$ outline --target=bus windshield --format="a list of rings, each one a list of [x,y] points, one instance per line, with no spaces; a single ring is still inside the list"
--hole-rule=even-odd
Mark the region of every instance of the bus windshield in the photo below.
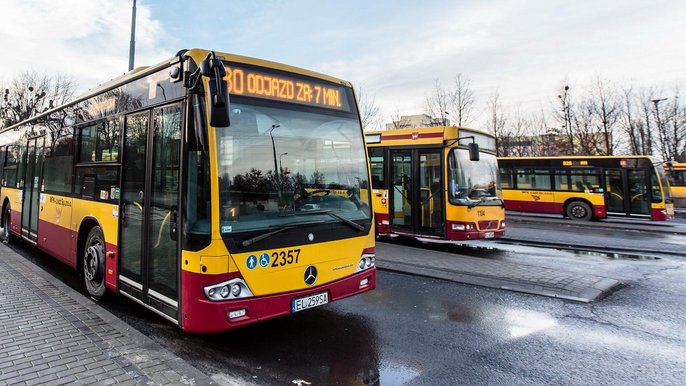
[[[452,203],[458,205],[502,205],[502,195],[499,186],[495,183],[498,181],[497,168],[497,161],[495,155],[480,153],[480,161],[470,161],[468,149],[454,148],[450,154],[449,163],[450,165],[448,187],[449,191],[449,198]]]
[[[220,232],[224,234],[283,227],[296,224],[319,222],[341,222],[360,227],[350,222],[371,220],[367,167],[362,135],[358,119],[353,115],[321,109],[310,109],[271,102],[241,103],[231,102],[231,126],[217,129],[217,143],[220,186]]]

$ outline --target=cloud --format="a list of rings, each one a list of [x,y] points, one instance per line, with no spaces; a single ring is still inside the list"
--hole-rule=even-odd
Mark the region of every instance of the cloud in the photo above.
[[[0,39],[3,43],[3,50],[14,55],[5,58],[1,81],[7,81],[27,69],[32,69],[52,75],[59,73],[73,76],[82,92],[127,72],[130,35],[131,3],[117,0],[63,0],[59,1],[43,0],[8,0],[3,2],[3,11],[0,17]],[[174,53],[158,46],[157,41],[166,35],[161,23],[151,18],[149,7],[137,5],[136,51],[136,63],[152,64]]]
[[[449,86],[456,74],[461,73],[470,80],[483,112],[488,95],[498,88],[503,105],[529,112],[549,107],[562,81],[574,82],[578,90],[599,74],[618,82],[634,78],[641,84],[686,83],[686,53],[680,40],[686,29],[683,23],[685,7],[668,1],[647,4],[637,0],[597,2],[583,1],[568,3],[540,1],[517,2],[494,0],[483,2],[445,4],[440,18],[423,18],[419,14],[413,22],[391,28],[386,33],[373,35],[378,51],[322,63],[319,70],[362,84],[369,95],[374,95],[385,120],[398,109],[403,115],[423,112],[425,96],[432,90],[435,78]],[[478,126],[484,119],[479,119],[471,124]]]

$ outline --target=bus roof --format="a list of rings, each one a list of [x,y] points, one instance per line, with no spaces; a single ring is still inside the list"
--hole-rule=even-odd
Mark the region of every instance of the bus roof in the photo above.
[[[671,165],[671,168],[674,170],[686,170],[686,163],[671,162],[671,163],[665,163],[665,166],[668,167]]]
[[[493,137],[491,134],[478,130],[453,126],[434,126],[432,127],[422,127],[375,131],[365,131],[364,134],[367,141],[367,146],[417,145],[427,145],[442,144],[444,140],[449,140],[458,138],[459,131],[467,131]],[[376,137],[374,141],[369,139]]]
[[[91,89],[64,104],[27,119],[32,120],[49,115],[66,107],[78,103],[127,83],[131,81],[148,75],[179,62],[182,57],[188,57],[192,59],[197,63],[206,58],[210,50],[193,48],[188,50],[181,50],[173,57],[158,63],[152,66],[140,66],[118,77],[114,78]],[[216,55],[221,58],[230,62],[235,62],[270,68],[316,78],[343,85],[352,88],[352,83],[326,75],[312,71],[271,61],[244,56],[236,55],[215,51]],[[20,122],[14,125],[0,129],[0,133],[11,130],[25,122]]]

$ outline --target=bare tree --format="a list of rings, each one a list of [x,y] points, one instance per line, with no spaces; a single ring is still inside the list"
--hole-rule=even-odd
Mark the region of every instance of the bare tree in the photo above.
[[[451,93],[449,104],[451,116],[455,117],[457,125],[461,127],[468,124],[475,102],[474,92],[470,87],[470,80],[462,75],[460,72],[454,77],[454,88]]]
[[[620,115],[620,106],[616,91],[612,84],[608,81],[603,79],[597,75],[591,93],[591,111],[597,121],[599,128],[603,135],[604,149],[597,153],[608,155],[612,155],[614,151],[614,139],[613,132]]]
[[[628,154],[643,155],[649,154],[647,152],[645,137],[646,137],[644,122],[640,119],[640,115],[637,107],[635,92],[633,86],[629,85],[622,88],[622,96],[621,117],[619,124],[623,132],[626,135],[627,147]]]
[[[503,141],[503,139],[513,140],[512,136],[505,132],[506,119],[503,115],[499,92],[497,89],[488,97],[487,107],[489,115],[489,119],[486,125],[487,130],[491,132],[495,136],[496,154],[498,156],[508,156],[507,147],[507,141]]]
[[[425,99],[425,103],[426,113],[433,118],[439,118],[446,126],[448,122],[448,108],[451,102],[452,95],[450,90],[444,89],[439,80],[435,78],[434,87],[431,93]]]
[[[597,155],[602,142],[600,138],[600,134],[594,122],[594,102],[590,99],[586,99],[577,105],[573,114],[571,123],[572,139],[576,153],[571,154],[588,155]]]
[[[406,126],[402,116],[400,112],[399,108],[396,108],[390,117],[392,129],[401,129],[405,127]]]
[[[38,75],[34,70],[29,70],[12,79],[7,87],[2,87],[3,96],[0,102],[0,127],[8,127],[48,110],[54,107],[65,103],[73,97],[76,86],[74,80],[60,74],[54,78],[46,75]]]
[[[654,106],[653,113],[658,135],[658,147],[660,155],[663,160],[678,160],[683,153],[686,141],[684,137],[686,133],[684,118],[684,107],[679,105],[679,89],[677,86],[674,96],[670,98],[652,98],[651,101]],[[662,101],[668,101],[665,107],[660,108]]]
[[[525,117],[518,108],[511,120],[509,120],[506,131],[507,134],[507,138],[510,138],[510,146],[502,148],[506,152],[508,156],[514,156],[518,157],[531,156],[535,155],[536,146],[535,123],[532,118]]]
[[[669,160],[674,160],[678,162],[686,162],[686,107],[680,104],[680,90],[678,86],[676,86],[673,100],[669,109],[670,113],[669,119],[670,137],[672,142],[670,148],[670,156]]]
[[[378,119],[379,109],[378,105],[376,105],[374,96],[369,96],[363,89],[362,85],[355,86],[355,93],[360,111],[360,117],[363,130],[378,130],[380,125]]]

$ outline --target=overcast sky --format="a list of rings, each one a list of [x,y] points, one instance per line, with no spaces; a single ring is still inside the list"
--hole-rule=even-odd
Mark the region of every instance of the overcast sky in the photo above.
[[[381,109],[381,118],[386,123],[397,110],[404,115],[423,113],[426,96],[433,88],[436,79],[449,86],[458,72],[469,79],[481,112],[489,95],[497,89],[504,104],[525,111],[549,109],[564,82],[582,87],[598,76],[617,82],[632,82],[638,86],[660,86],[672,94],[674,86],[686,83],[686,1],[672,0],[588,0],[565,1],[548,0],[414,1],[325,0],[193,1],[137,0],[136,66],[154,64],[174,55],[179,49],[197,47],[268,59],[310,69],[348,80],[359,86]],[[0,46],[4,53],[0,84],[29,68],[49,74],[65,74],[73,76],[82,92],[127,71],[132,0],[0,0]],[[470,126],[482,126],[482,118]]]

